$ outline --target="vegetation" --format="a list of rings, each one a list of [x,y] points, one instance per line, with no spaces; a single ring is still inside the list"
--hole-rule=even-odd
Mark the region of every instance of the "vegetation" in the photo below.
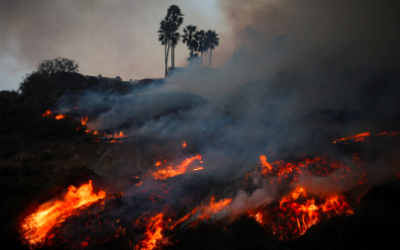
[[[180,35],[178,31],[180,26],[183,22],[183,15],[179,7],[175,5],[171,5],[168,10],[166,16],[160,23],[160,28],[158,31],[158,39],[164,47],[165,73],[166,78],[168,75],[168,64],[169,52],[171,48],[171,68],[175,68],[175,63],[174,50],[180,39]],[[198,57],[196,52],[200,52],[200,62],[202,65],[202,58],[203,52],[210,50],[210,59],[209,66],[211,69],[211,62],[212,50],[219,45],[219,41],[218,34],[214,31],[208,29],[207,33],[203,30],[197,31],[197,27],[193,25],[188,25],[183,29],[182,42],[187,45],[187,46],[190,51],[189,61]]]
[[[160,22],[159,37],[158,39],[165,48],[165,77],[169,76],[168,75],[168,62],[169,50],[171,47],[171,62],[173,68],[174,66],[174,49],[180,39],[180,35],[177,31],[182,23],[183,21],[183,15],[177,5],[171,5],[167,12],[167,16]]]
[[[195,56],[194,51],[197,51],[198,47],[198,43],[195,36],[197,27],[192,25],[189,25],[183,30],[184,34],[182,37],[182,42],[185,43],[190,51],[190,59],[198,55],[196,54]]]
[[[211,68],[211,62],[212,50],[215,49],[216,46],[219,46],[219,41],[218,34],[214,31],[208,30],[206,34],[206,48],[209,49],[210,49],[210,59],[209,68]]]
[[[78,73],[78,69],[79,65],[72,60],[66,58],[62,58],[61,57],[51,60],[46,60],[40,63],[37,68],[38,72],[52,74],[58,72]]]
[[[177,31],[182,23],[183,23],[183,15],[179,7],[175,5],[173,5],[168,8],[166,19],[174,24],[174,31],[172,31],[171,40],[171,46],[172,44],[171,51],[171,67],[174,68],[175,66],[175,62],[174,49],[177,44],[178,43],[180,38],[180,34]]]
[[[207,45],[208,47],[206,34],[204,30],[200,30],[195,33],[195,37],[198,44],[198,49],[196,49],[200,52],[201,56],[201,65],[202,63],[202,56],[204,51],[207,51]]]

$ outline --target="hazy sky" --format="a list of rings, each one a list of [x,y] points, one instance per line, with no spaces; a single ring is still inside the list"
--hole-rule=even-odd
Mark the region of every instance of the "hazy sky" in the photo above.
[[[230,32],[219,9],[218,0],[204,0],[200,1],[184,0],[48,0],[32,1],[28,0],[0,0],[0,89],[17,89],[24,75],[34,70],[38,63],[46,59],[52,59],[59,56],[72,59],[79,63],[80,74],[95,75],[101,74],[110,77],[121,76],[124,80],[132,79],[155,78],[164,77],[164,48],[158,40],[157,33],[160,21],[165,17],[168,7],[173,4],[178,5],[185,16],[180,31],[187,25],[195,25],[200,29],[215,29],[220,35],[220,43],[225,48],[218,47],[213,53],[213,65],[218,66],[227,58],[220,52],[229,50],[229,39],[223,39]],[[175,53],[176,66],[184,66],[190,51],[181,42],[177,47]]]
[[[266,71],[280,71],[306,64],[318,65],[333,61],[357,65],[382,66],[400,69],[400,16],[397,12],[400,8],[400,1],[396,0],[212,0],[46,0],[0,0],[0,89],[17,89],[24,75],[34,70],[41,61],[61,56],[72,59],[79,63],[81,73],[85,75],[121,76],[125,80],[164,77],[164,48],[158,40],[159,23],[165,17],[168,7],[173,4],[179,5],[185,17],[180,33],[185,25],[195,25],[202,30],[215,29],[220,37],[220,46],[213,51],[213,67],[221,67],[244,51],[250,52],[246,60],[239,58],[244,65],[240,66],[263,74],[246,74],[246,80],[250,76],[261,78]],[[176,49],[176,67],[185,66],[189,51],[181,42]],[[286,41],[275,41],[281,35],[285,35]],[[208,54],[202,62],[208,63]]]

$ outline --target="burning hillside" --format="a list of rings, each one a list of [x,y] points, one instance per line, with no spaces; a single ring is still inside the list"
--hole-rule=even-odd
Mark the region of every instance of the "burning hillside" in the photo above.
[[[221,6],[234,34],[220,34],[221,49],[216,50],[209,44],[219,45],[217,34],[211,30],[202,42],[208,43],[209,52],[191,48],[188,68],[168,68],[172,37],[179,38],[178,31],[171,33],[171,19],[161,23],[159,33],[165,56],[163,71],[165,79],[145,80],[138,83],[77,74],[78,64],[73,63],[71,72],[44,71],[62,58],[46,61],[35,71],[25,77],[18,92],[9,100],[0,99],[0,195],[4,201],[0,205],[0,240],[10,249],[52,250],[63,249],[291,249],[381,249],[396,244],[400,226],[399,208],[400,182],[400,82],[397,32],[386,28],[397,23],[397,8],[389,8],[384,4],[366,3],[358,0],[346,7],[339,1],[308,1],[304,4],[293,1],[222,1]],[[228,60],[218,71],[210,64],[213,57]],[[125,45],[114,55],[130,53]],[[191,37],[202,38],[201,33],[185,36],[185,41]],[[226,45],[227,38],[231,40],[232,49]],[[377,9],[380,15],[365,10]],[[134,61],[145,64],[138,56]],[[188,47],[200,44],[189,42]],[[129,64],[124,69],[131,71]]]
[[[327,111],[313,112],[297,119],[275,121],[278,111],[271,111],[271,117],[261,116],[263,109],[268,109],[280,102],[280,97],[267,101],[254,90],[254,86],[262,87],[263,81],[246,85],[246,94],[242,95],[243,87],[230,94],[235,98],[197,97],[193,95],[160,93],[169,89],[169,84],[164,89],[147,87],[148,92],[134,92],[124,95],[90,92],[77,98],[66,97],[58,104],[59,108],[43,110],[35,117],[38,121],[67,129],[78,138],[85,138],[77,142],[82,145],[73,154],[57,153],[49,145],[39,162],[60,168],[54,172],[62,177],[64,165],[76,164],[79,171],[71,176],[55,194],[49,194],[35,203],[29,204],[17,223],[18,242],[31,249],[95,249],[106,247],[125,249],[181,249],[192,240],[198,242],[198,248],[207,248],[209,231],[223,239],[214,249],[227,248],[226,235],[253,232],[259,247],[266,246],[272,241],[281,246],[290,246],[296,242],[302,242],[321,228],[341,220],[350,221],[362,215],[363,200],[377,185],[400,181],[396,153],[400,146],[398,132],[391,121],[382,120],[381,116],[371,112],[346,115],[345,111]],[[249,93],[263,108],[252,109],[257,115],[242,111],[237,105],[254,105],[247,98]],[[31,155],[18,164],[38,164]],[[272,83],[272,88],[279,93],[281,86]],[[76,148],[66,139],[66,148]],[[240,242],[246,238],[233,238]]]
[[[174,242],[170,239],[181,231],[192,230],[203,224],[225,223],[225,229],[243,216],[253,220],[268,232],[272,232],[280,241],[290,241],[303,235],[312,227],[323,221],[339,216],[353,216],[354,208],[365,193],[365,185],[371,177],[365,165],[366,160],[360,158],[359,152],[354,152],[348,165],[325,154],[308,157],[301,154],[290,160],[275,159],[269,163],[268,158],[276,158],[276,153],[272,152],[269,157],[261,155],[253,171],[239,175],[238,180],[243,180],[249,184],[253,181],[249,191],[237,189],[229,196],[223,192],[230,184],[217,184],[221,187],[214,190],[198,186],[201,190],[185,188],[185,174],[200,170],[207,171],[209,164],[200,154],[188,157],[184,160],[174,159],[161,160],[162,156],[154,160],[154,166],[146,172],[136,173],[132,181],[127,175],[121,181],[131,180],[124,186],[118,187],[128,191],[107,197],[105,192],[100,190],[98,195],[93,193],[91,181],[77,188],[71,186],[63,199],[47,202],[39,206],[36,212],[26,217],[20,225],[21,238],[33,249],[43,246],[58,248],[67,245],[74,248],[85,247],[94,248],[120,237],[128,238],[130,247],[134,249],[154,249],[173,246]],[[125,138],[129,150],[130,137],[121,132],[110,134],[85,131],[95,137],[97,142],[113,142],[108,140]],[[334,140],[336,144],[354,139],[354,145],[361,141],[368,144],[363,138],[371,136],[369,132]],[[374,135],[381,140],[387,140],[398,134],[394,132],[382,132]],[[69,228],[74,226],[83,227],[72,234],[66,235],[62,228]],[[185,142],[175,149],[184,153],[191,145]],[[346,182],[348,187],[342,190],[326,186],[339,186]],[[315,178],[328,182],[321,185],[311,182]],[[85,126],[90,120],[86,117],[81,119],[80,126]],[[183,206],[191,209],[176,213]],[[129,211],[127,216],[121,216],[121,211]],[[43,117],[50,116],[53,112],[47,111]],[[101,205],[96,201],[106,198]],[[347,142],[337,146],[347,146]],[[362,190],[358,194],[353,190]],[[71,225],[78,222],[82,225]],[[215,199],[216,195],[222,198]]]

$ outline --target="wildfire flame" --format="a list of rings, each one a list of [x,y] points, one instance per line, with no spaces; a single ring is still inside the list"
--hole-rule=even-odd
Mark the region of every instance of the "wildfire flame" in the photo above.
[[[178,225],[183,222],[188,220],[191,216],[197,214],[196,217],[196,221],[191,225],[196,225],[199,221],[203,220],[207,220],[211,218],[214,215],[226,209],[231,204],[232,200],[232,198],[227,198],[223,199],[218,202],[215,202],[215,198],[213,195],[210,202],[208,206],[200,206],[195,208],[189,213],[185,216],[173,224],[170,228],[171,229],[175,228]]]
[[[83,118],[82,116],[81,121],[81,125],[83,125],[81,126],[86,125],[88,118],[88,117]]]
[[[222,211],[222,210],[226,209],[227,206],[231,204],[232,200],[232,198],[227,198],[223,199],[218,202],[215,202],[215,198],[216,197],[212,196],[210,201],[209,206],[205,206],[201,208],[201,213],[199,217],[197,217],[201,220],[205,220],[208,219],[213,215],[217,213]]]
[[[42,117],[51,116],[52,114],[51,110],[46,110],[46,112],[42,114]]]
[[[347,137],[338,139],[333,141],[333,143],[336,143],[340,141],[344,141],[352,139],[356,140],[354,141],[356,142],[360,142],[364,141],[365,136],[366,137],[369,137],[370,136],[370,132],[364,132],[366,133],[362,133],[355,135],[354,135]]]
[[[271,171],[273,167],[272,167],[270,163],[267,162],[267,159],[265,155],[260,155],[260,161],[262,165],[261,167],[262,171],[262,175],[263,173],[264,175]]]
[[[61,114],[55,116],[51,110],[46,110],[46,112],[42,114],[42,117],[50,117],[54,116],[54,117],[55,119],[59,120],[65,118],[65,115]],[[58,112],[56,111],[55,111],[56,113]]]
[[[167,179],[168,178],[185,173],[186,171],[187,166],[188,166],[196,159],[200,161],[202,157],[200,156],[202,155],[196,155],[196,156],[189,158],[185,159],[181,164],[175,167],[173,166],[169,166],[166,168],[158,171],[152,174],[154,178],[154,179],[159,180]]]
[[[60,115],[55,116],[55,119],[60,120],[60,119],[64,119],[65,117],[66,116],[62,114],[58,114]]]
[[[280,239],[292,239],[302,235],[312,226],[318,224],[323,217],[328,217],[345,214],[348,215],[353,214],[353,211],[345,200],[343,196],[337,195],[330,196],[323,201],[317,201],[315,198],[307,199],[307,195],[303,187],[298,187],[282,198],[278,207],[268,212],[267,216],[259,215],[256,221],[263,225],[268,225],[272,228],[274,233],[278,235]],[[304,197],[301,199],[298,197]]]
[[[186,142],[183,142],[183,143],[182,147],[186,147]]]
[[[107,195],[104,191],[100,190],[97,195],[93,193],[92,180],[78,188],[72,186],[68,187],[68,191],[63,200],[48,202],[44,203],[39,207],[37,212],[26,217],[21,225],[21,232],[24,239],[31,245],[36,245],[45,241],[47,233],[56,225],[63,222],[66,218],[75,214],[79,208],[83,208],[103,198]]]
[[[121,130],[119,134],[115,133],[114,138],[121,138],[125,137],[123,133],[122,132]]]
[[[162,232],[164,228],[163,213],[160,213],[155,216],[149,219],[148,225],[146,227],[146,232],[144,236],[144,240],[141,241],[134,249],[146,250],[150,250],[154,249],[159,245],[166,245],[170,244],[168,240],[164,238]]]

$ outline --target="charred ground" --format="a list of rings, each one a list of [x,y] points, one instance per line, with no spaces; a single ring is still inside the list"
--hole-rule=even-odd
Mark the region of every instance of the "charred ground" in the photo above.
[[[212,195],[217,200],[234,196],[239,189],[252,193],[258,188],[243,173],[238,177],[227,179],[197,172],[184,176],[177,176],[155,183],[149,191],[144,190],[141,194],[121,194],[129,186],[133,187],[139,183],[137,178],[155,169],[154,165],[159,159],[172,161],[185,155],[203,153],[202,140],[193,138],[184,149],[181,145],[181,138],[160,138],[148,136],[133,136],[123,139],[123,143],[114,144],[107,140],[97,140],[97,136],[85,133],[86,127],[76,118],[87,115],[78,109],[67,113],[65,119],[59,120],[41,116],[46,110],[54,108],[61,95],[56,90],[53,98],[47,99],[51,94],[41,97],[39,92],[23,95],[16,95],[12,102],[8,99],[1,99],[0,186],[2,201],[0,208],[1,243],[9,249],[29,249],[21,240],[19,228],[22,219],[33,211],[41,204],[56,197],[60,197],[70,185],[78,186],[92,179],[95,189],[105,188],[108,196],[101,211],[98,207],[83,209],[79,215],[67,219],[63,226],[54,228],[53,233],[63,237],[53,239],[40,249],[86,248],[91,249],[132,249],[146,231],[146,227],[137,221],[145,220],[147,215],[155,215],[160,207],[166,206],[164,212],[172,215],[172,219],[182,217]],[[224,220],[213,223],[200,223],[195,227],[184,225],[177,229],[165,229],[164,234],[171,244],[161,247],[165,249],[334,249],[342,248],[347,249],[361,248],[365,249],[388,248],[395,245],[400,224],[400,218],[397,212],[399,204],[400,180],[397,174],[366,187],[347,190],[344,194],[351,203],[355,214],[348,216],[340,216],[324,220],[310,228],[304,235],[293,240],[280,240],[272,232],[244,214],[234,221]],[[298,120],[299,125],[307,128],[304,137],[308,139],[301,150],[318,147],[337,137],[335,126],[368,121],[381,131],[398,131],[399,116],[394,116],[390,119],[382,120],[375,113],[331,110],[321,110],[310,113]],[[399,160],[399,137],[384,138],[371,136],[367,145],[351,143],[329,146],[344,155],[352,155],[356,150],[365,161],[374,162],[384,156],[387,165],[397,167]],[[174,106],[163,111],[151,113],[149,119],[159,120],[166,116],[176,116],[191,109],[191,97],[183,96],[189,98],[188,105]],[[301,161],[294,152],[300,152],[299,148],[288,146],[275,155],[271,156],[270,161],[281,159],[294,164]],[[310,152],[310,158],[317,152],[322,155],[327,148]],[[215,147],[230,147],[215,142]],[[166,187],[176,190],[165,194]],[[267,205],[271,207],[277,206],[276,202]],[[203,103],[200,97],[195,103]],[[78,96],[80,90],[75,90]]]

